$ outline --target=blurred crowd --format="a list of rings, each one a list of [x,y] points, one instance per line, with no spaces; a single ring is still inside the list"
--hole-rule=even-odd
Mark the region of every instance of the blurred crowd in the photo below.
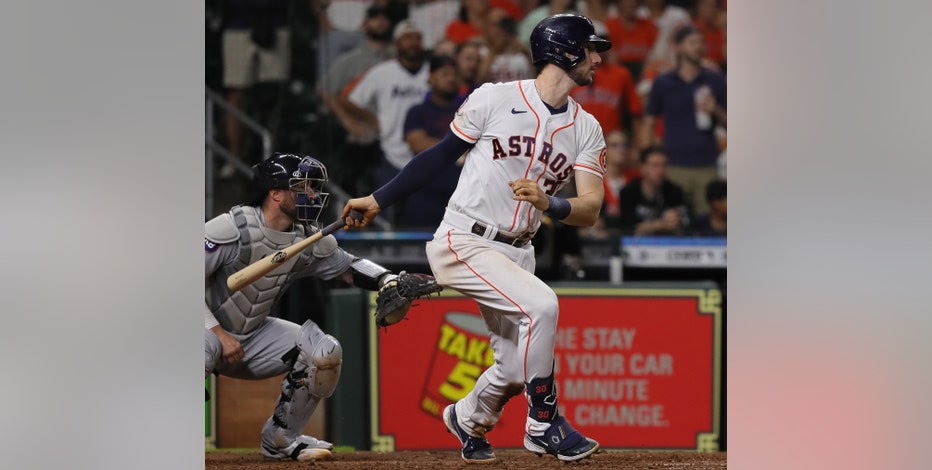
[[[441,140],[458,105],[481,83],[535,78],[527,39],[538,20],[556,13],[577,12],[592,18],[598,34],[612,41],[592,85],[578,88],[570,95],[600,122],[607,145],[605,195],[601,221],[594,227],[579,229],[548,221],[548,228],[559,237],[605,239],[621,235],[727,235],[726,147],[727,107],[726,0],[408,0],[207,0],[207,86],[219,91],[234,106],[272,130],[274,151],[313,155],[327,165],[331,180],[351,196],[363,196],[392,178],[415,154]],[[442,216],[444,204],[454,189],[460,171],[456,167],[384,215],[395,228],[433,230]],[[240,121],[230,116],[217,122],[217,133],[224,146],[250,165],[262,159],[261,152]],[[235,178],[233,166],[220,164],[214,170],[220,178]]]

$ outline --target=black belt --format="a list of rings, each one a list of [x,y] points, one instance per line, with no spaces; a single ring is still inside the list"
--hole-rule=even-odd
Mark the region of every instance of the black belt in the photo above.
[[[525,232],[525,233],[516,237],[510,237],[497,232],[493,240],[496,241],[508,244],[519,248],[524,246],[531,242],[534,234],[533,233]],[[484,224],[477,222],[472,226],[472,233],[483,237],[487,228]]]

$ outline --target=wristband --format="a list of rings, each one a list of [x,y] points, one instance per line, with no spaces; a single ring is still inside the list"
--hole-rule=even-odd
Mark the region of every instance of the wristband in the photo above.
[[[570,214],[572,207],[568,200],[553,196],[547,195],[550,205],[548,209],[543,212],[558,220],[562,220],[568,217]]]

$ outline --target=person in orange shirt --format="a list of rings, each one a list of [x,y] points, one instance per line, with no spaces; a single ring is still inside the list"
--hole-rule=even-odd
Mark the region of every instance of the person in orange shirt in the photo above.
[[[617,58],[609,51],[601,53],[602,62],[592,84],[586,87],[577,87],[569,94],[573,99],[593,115],[602,126],[603,134],[608,134],[615,130],[621,130],[633,135],[637,133],[632,131],[639,128],[643,111],[642,101],[636,90],[634,79],[626,67],[619,65]],[[598,36],[607,37],[603,30]]]
[[[446,33],[446,37],[457,44],[461,44],[473,38],[481,38],[485,25],[487,16],[490,10],[489,0],[464,0],[460,9],[459,17],[453,21],[447,26]]]
[[[645,63],[657,39],[658,33],[658,27],[649,19],[637,17],[638,0],[619,0],[618,5],[618,16],[609,17],[604,23],[608,31],[610,40],[617,45],[617,51],[613,50],[621,64],[628,68],[636,80],[639,79]]]
[[[719,0],[697,0],[692,13],[692,21],[695,27],[701,31],[705,39],[706,47],[706,53],[705,58],[717,65],[720,72],[724,71],[726,64],[726,51],[725,32],[723,27],[724,21],[724,11],[719,6]]]

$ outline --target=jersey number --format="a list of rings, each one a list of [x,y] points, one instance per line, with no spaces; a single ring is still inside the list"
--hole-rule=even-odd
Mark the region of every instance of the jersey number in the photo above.
[[[550,196],[552,196],[559,190],[558,181],[549,179],[545,179],[543,183],[543,187],[545,188],[545,193]]]

